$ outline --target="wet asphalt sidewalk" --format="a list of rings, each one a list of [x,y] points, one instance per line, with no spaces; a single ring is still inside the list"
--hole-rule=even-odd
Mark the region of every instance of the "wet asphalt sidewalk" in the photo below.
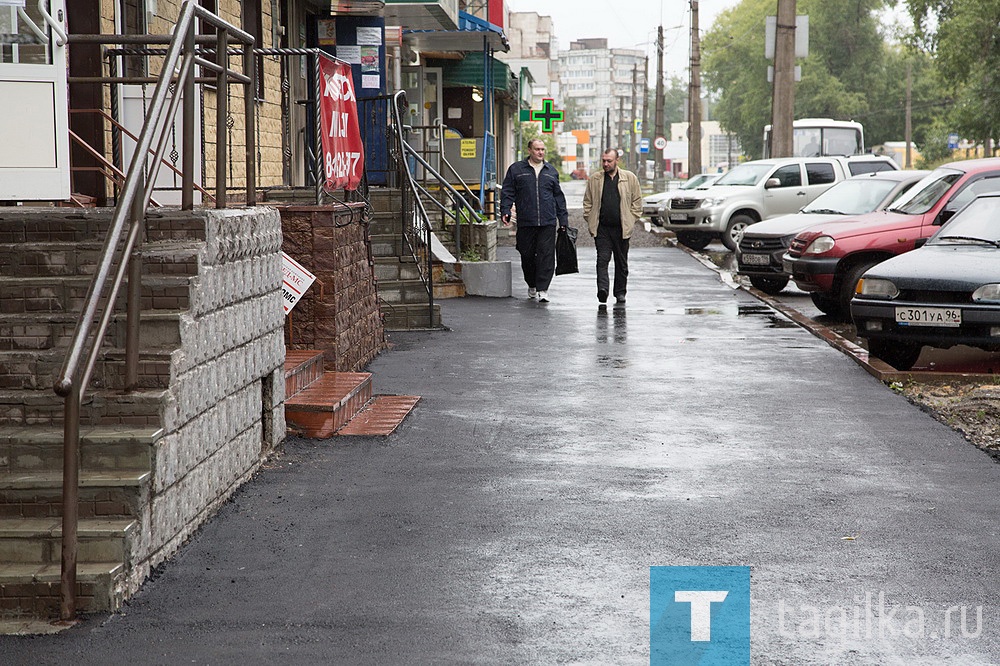
[[[549,305],[528,301],[515,264],[515,299],[457,299],[441,303],[447,331],[391,334],[392,349],[371,363],[376,392],[422,395],[422,402],[390,438],[287,442],[285,452],[244,488],[115,616],[97,616],[58,636],[0,639],[0,662],[14,664],[459,664],[648,664],[649,566],[709,564],[752,566],[753,662],[761,664],[1000,664],[997,562],[1000,469],[988,456],[875,380],[852,361],[674,248],[634,248],[627,307],[599,309],[594,295],[593,248],[581,248],[581,275],[556,277]],[[959,635],[957,614],[945,625],[946,608],[968,606],[967,636]],[[981,629],[976,635],[975,607],[983,606]]]

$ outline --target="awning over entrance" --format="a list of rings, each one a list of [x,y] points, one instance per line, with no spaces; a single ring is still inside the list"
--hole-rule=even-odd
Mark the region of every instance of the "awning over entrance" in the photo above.
[[[482,52],[469,52],[461,61],[442,61],[442,84],[446,87],[484,87],[484,56]],[[496,90],[509,93],[514,97],[517,93],[517,82],[507,64],[502,61],[491,57],[492,65],[492,85]]]
[[[403,30],[404,40],[414,49],[420,51],[461,51],[466,52],[483,51],[484,45],[496,51],[509,52],[509,43],[501,28],[485,20],[463,11],[459,11],[459,30]]]

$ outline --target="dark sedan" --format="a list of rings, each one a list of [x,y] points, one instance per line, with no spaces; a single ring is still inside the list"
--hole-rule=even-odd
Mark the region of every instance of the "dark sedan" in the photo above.
[[[859,283],[850,307],[859,336],[867,338],[870,354],[901,370],[909,369],[916,362],[923,346],[946,348],[961,344],[992,351],[1000,350],[1000,195],[986,195],[976,199],[958,213],[921,247],[878,264],[867,271]]]

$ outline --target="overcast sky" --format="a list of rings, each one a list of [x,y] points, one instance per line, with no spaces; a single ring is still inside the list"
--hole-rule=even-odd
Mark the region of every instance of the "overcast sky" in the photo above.
[[[690,30],[690,6],[688,0],[506,0],[510,11],[531,11],[552,17],[556,35],[561,49],[567,49],[571,41],[583,38],[606,37],[613,48],[634,48],[647,52],[651,57],[650,69],[655,72],[655,45],[658,24],[664,26],[664,68],[668,75],[686,76],[689,54]],[[699,0],[699,24],[702,35],[708,30],[720,12],[738,4],[738,0]]]

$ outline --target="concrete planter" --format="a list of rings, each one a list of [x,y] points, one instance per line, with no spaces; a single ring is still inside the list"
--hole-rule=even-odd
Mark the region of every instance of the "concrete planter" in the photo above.
[[[461,276],[465,286],[466,295],[494,297],[510,297],[512,293],[512,269],[510,261],[483,261],[479,262],[464,262],[455,265]]]
[[[461,247],[463,252],[467,250],[475,250],[483,261],[491,262],[496,260],[497,234],[497,222],[492,220],[484,222],[478,222],[469,224],[451,225],[449,229],[455,238],[456,225],[461,232]]]

